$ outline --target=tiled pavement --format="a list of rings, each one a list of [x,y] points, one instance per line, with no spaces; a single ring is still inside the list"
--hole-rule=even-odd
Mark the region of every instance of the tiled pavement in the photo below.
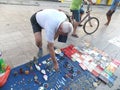
[[[3,56],[2,56],[9,65],[11,65],[11,67],[15,67],[24,63],[28,62],[28,61],[33,59],[33,56],[36,56],[38,50],[36,46],[35,47],[34,37],[32,31],[32,30],[29,19],[30,19],[30,17],[34,12],[44,8],[59,8],[70,11],[69,10],[69,2],[62,3],[58,2],[42,1],[33,1],[25,0],[24,2],[21,0],[17,0],[20,2],[15,2],[15,0],[0,0],[0,3],[3,3],[4,1],[4,4],[0,4],[0,50],[2,51]],[[70,44],[73,44],[77,46],[82,45],[83,45],[84,42],[86,42],[90,43],[91,46],[94,46],[100,49],[105,51],[107,53],[112,57],[120,60],[120,56],[119,51],[120,53],[120,48],[116,46],[109,43],[108,40],[114,38],[115,36],[119,36],[120,31],[119,27],[120,21],[120,13],[119,15],[120,10],[118,9],[113,16],[112,20],[109,26],[108,27],[104,26],[105,21],[106,23],[106,18],[105,14],[107,11],[109,7],[107,6],[93,6],[92,16],[93,15],[100,19],[100,26],[98,30],[95,34],[91,35],[87,35],[83,32],[82,28],[78,28],[78,35],[81,37],[77,39],[69,36],[68,41],[66,44],[60,43],[59,44],[56,40],[55,46],[60,47],[58,48],[64,47]],[[120,81],[119,83],[120,77],[120,68],[119,67],[116,73],[114,73],[118,76],[119,76],[116,81],[114,86],[111,88],[110,88],[106,85],[102,84],[95,90],[117,90],[118,87],[119,89]],[[44,54],[45,56],[48,52],[46,48],[46,42],[43,36],[43,42]],[[44,31],[43,34],[44,36]]]

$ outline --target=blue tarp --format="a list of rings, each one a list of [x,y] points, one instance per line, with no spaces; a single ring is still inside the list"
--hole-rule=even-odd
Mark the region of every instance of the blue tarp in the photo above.
[[[43,86],[46,88],[43,90],[95,90],[95,86],[94,88],[93,83],[97,81],[98,79],[91,74],[90,72],[82,70],[77,62],[74,62],[70,60],[70,59],[65,56],[62,57],[58,55],[56,55],[59,65],[59,70],[60,71],[56,72],[52,69],[53,65],[51,61],[48,66],[48,64],[43,64],[43,60],[44,61],[48,62],[50,57],[50,55],[47,55],[43,57],[38,59],[38,63],[40,64],[40,68],[45,70],[46,72],[47,77],[48,75],[48,80],[46,81],[44,80],[43,75],[40,71],[36,70],[34,63],[33,66],[33,71],[30,71],[30,67],[29,69],[28,64],[31,62],[29,62],[20,66],[16,67],[12,69],[9,77],[7,82],[6,83],[0,90],[39,90],[40,87]],[[20,73],[20,69],[22,69],[22,71],[28,70],[31,72],[27,75],[23,73]],[[38,76],[38,82],[36,82],[34,81],[34,77],[35,75]]]

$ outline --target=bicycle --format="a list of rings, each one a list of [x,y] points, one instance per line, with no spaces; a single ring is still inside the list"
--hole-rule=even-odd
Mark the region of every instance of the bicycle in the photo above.
[[[83,29],[85,33],[89,35],[92,34],[97,31],[97,30],[99,26],[99,22],[98,18],[94,17],[92,17],[90,12],[92,11],[91,5],[89,2],[87,5],[87,11],[86,12],[87,14],[81,19],[80,24],[85,20],[87,21],[85,21],[83,25]],[[74,22],[73,15],[68,14],[68,12],[66,12],[66,15],[70,23],[71,21],[72,25]],[[87,19],[88,20],[86,20],[86,19]]]

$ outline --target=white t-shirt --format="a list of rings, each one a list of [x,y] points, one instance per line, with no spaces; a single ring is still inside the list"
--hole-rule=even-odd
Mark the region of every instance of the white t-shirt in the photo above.
[[[37,23],[45,30],[46,34],[46,38],[48,42],[52,42],[53,44],[54,40],[54,36],[58,29],[60,24],[67,19],[66,15],[62,12],[54,9],[44,9],[43,11],[37,12],[36,17]]]

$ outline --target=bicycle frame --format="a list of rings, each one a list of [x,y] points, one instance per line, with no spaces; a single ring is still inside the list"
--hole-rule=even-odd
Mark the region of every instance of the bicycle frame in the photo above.
[[[84,20],[83,29],[85,33],[90,35],[90,34],[93,34],[98,28],[99,27],[99,20],[96,17],[90,15],[91,14],[92,8],[90,8],[90,3],[89,4],[87,4],[87,10],[86,10],[86,13],[85,16],[83,16],[83,17],[78,24],[81,24]],[[73,15],[70,15],[69,13],[66,13],[67,19],[69,20],[69,22],[71,22],[73,25],[74,26],[74,23],[77,22],[74,19]],[[94,28],[94,27],[96,27]],[[73,14],[73,13],[72,13]],[[86,20],[85,19],[86,19]],[[94,20],[95,20],[95,21]],[[93,21],[94,21],[94,22]]]
[[[88,17],[89,20],[90,16],[90,10],[89,12],[85,12],[87,13],[86,16],[85,15],[81,21],[80,20],[80,24]]]

